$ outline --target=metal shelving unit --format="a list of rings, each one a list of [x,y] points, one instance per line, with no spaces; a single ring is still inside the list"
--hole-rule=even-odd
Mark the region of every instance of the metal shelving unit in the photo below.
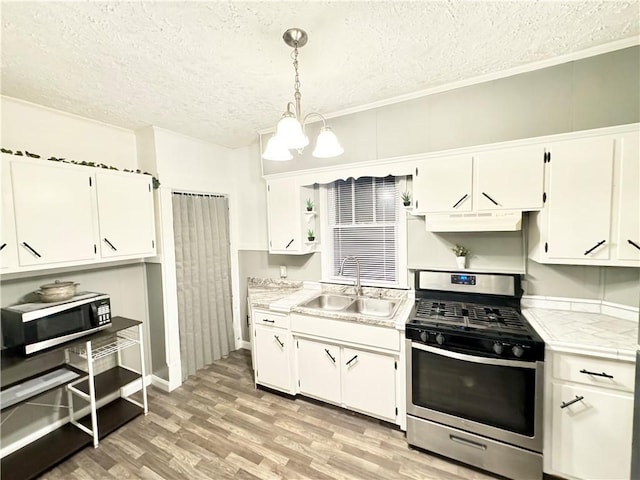
[[[68,403],[70,407],[70,422],[78,428],[92,436],[94,448],[98,446],[100,437],[99,430],[97,400],[102,394],[96,387],[98,377],[108,378],[116,382],[111,385],[104,381],[105,387],[120,388],[140,377],[142,385],[142,403],[128,397],[121,397],[143,409],[144,415],[148,413],[147,395],[145,381],[145,366],[142,323],[116,332],[114,337],[101,338],[97,340],[88,340],[84,343],[75,345],[65,350],[65,363],[71,363],[71,357],[75,356],[86,361],[88,377],[79,379],[67,384]],[[137,345],[139,349],[141,370],[137,372],[121,367],[121,352],[126,349]],[[82,422],[77,420],[74,408],[73,394],[89,402],[91,411],[91,428],[85,426]],[[117,353],[119,365],[96,376],[94,363],[98,360]],[[137,329],[137,339],[134,334],[133,329]]]

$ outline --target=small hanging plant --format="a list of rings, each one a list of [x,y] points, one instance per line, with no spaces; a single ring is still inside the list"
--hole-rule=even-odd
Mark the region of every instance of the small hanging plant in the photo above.
[[[403,203],[403,205],[406,207],[411,205],[411,196],[410,192],[406,191],[405,192],[401,194],[403,195],[401,196]]]
[[[52,161],[99,168],[118,171],[118,168],[101,163],[81,161],[69,160],[63,157],[60,158],[51,156],[46,160]],[[18,156],[25,156],[31,158],[41,158],[40,155],[24,150],[24,154],[21,150],[14,151],[9,149],[0,148],[1,153],[12,154]],[[148,175],[152,175],[152,185],[154,189],[158,189],[160,185],[160,181],[149,172],[144,172],[138,169],[134,170],[124,169],[124,172],[134,173]]]
[[[309,229],[307,233],[307,237],[309,241],[314,241],[315,239],[315,235],[313,230]]]
[[[306,201],[306,210],[310,212],[313,211],[314,204],[312,200],[309,197]]]

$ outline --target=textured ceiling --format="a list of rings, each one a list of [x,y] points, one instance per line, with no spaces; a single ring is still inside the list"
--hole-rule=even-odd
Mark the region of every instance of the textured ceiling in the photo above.
[[[239,147],[255,141],[257,130],[273,126],[293,95],[293,73],[290,51],[280,37],[287,28],[297,26],[309,32],[309,44],[300,50],[300,73],[303,111],[333,112],[589,48],[639,34],[639,1],[536,1],[284,2],[2,2],[2,94],[132,129],[154,125],[230,147]]]

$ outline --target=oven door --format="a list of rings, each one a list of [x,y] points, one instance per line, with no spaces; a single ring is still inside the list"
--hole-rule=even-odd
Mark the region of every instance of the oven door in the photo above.
[[[542,402],[544,366],[543,362],[530,362],[507,360],[471,355],[429,346],[407,340],[407,413],[411,415],[542,453]]]

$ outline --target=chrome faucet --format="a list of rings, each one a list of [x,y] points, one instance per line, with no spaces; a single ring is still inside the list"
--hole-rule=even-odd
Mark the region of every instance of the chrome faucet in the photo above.
[[[358,296],[362,295],[362,289],[360,277],[360,266],[358,258],[354,256],[347,256],[342,260],[339,272],[339,275],[342,276],[344,267],[346,261],[350,259],[356,261],[356,280],[354,286],[356,295]]]

